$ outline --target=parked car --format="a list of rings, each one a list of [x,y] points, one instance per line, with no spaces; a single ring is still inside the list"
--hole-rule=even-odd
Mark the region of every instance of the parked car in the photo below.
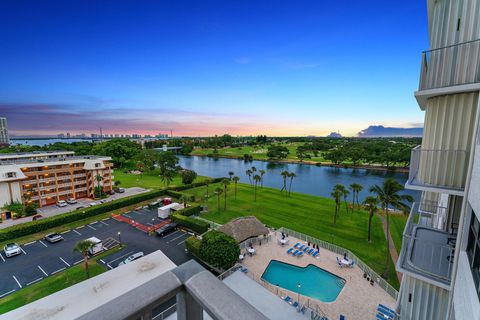
[[[32,218],[32,221],[36,221],[44,218],[42,215],[38,214],[36,216],[35,214]]]
[[[69,204],[76,204],[77,202],[77,200],[73,198],[70,198],[65,201]]]
[[[117,188],[115,191],[115,192],[120,193],[124,193],[125,191],[125,189],[123,188]]]
[[[172,232],[176,229],[177,225],[176,223],[170,223],[156,230],[156,232],[157,236],[161,236],[162,237]]]
[[[55,204],[59,207],[66,207],[68,205],[66,201],[62,200],[60,200]]]
[[[90,202],[88,205],[91,207],[96,205],[99,203],[94,202]]]
[[[83,209],[87,207],[88,206],[82,205],[77,207],[76,206],[76,210]]]
[[[108,195],[114,195],[115,193],[115,192],[113,189],[106,192]]]
[[[6,256],[6,257],[10,257],[21,254],[21,250],[17,243],[9,243],[4,246],[4,252]]]
[[[45,236],[44,239],[49,242],[52,243],[58,242],[64,239],[62,236],[56,233],[50,233]]]
[[[142,252],[138,252],[133,254],[124,260],[119,263],[118,266],[120,266],[129,263],[138,259],[144,256],[144,253]]]

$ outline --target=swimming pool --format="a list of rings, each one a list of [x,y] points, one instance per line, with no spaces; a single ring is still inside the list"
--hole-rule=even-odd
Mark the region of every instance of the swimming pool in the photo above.
[[[317,299],[323,302],[331,302],[335,301],[347,281],[323,269],[311,264],[305,267],[301,267],[282,262],[272,259],[262,275],[262,279],[269,283],[294,292],[298,292],[302,295]],[[300,283],[300,290],[297,288]]]

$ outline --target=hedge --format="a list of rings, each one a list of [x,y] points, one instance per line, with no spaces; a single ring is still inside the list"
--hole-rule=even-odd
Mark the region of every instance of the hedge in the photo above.
[[[200,252],[201,240],[197,239],[197,237],[193,236],[190,237],[185,240],[186,249],[195,256],[198,257],[200,257]]]
[[[232,267],[238,259],[240,252],[239,246],[232,237],[221,232],[212,230],[203,235],[200,247],[200,258],[212,266],[226,270]]]
[[[3,229],[0,229],[0,242],[42,231],[55,227],[94,216],[131,205],[147,200],[164,195],[166,190],[157,190],[137,195],[128,197],[88,208],[76,210],[68,213],[46,218],[36,221],[27,222],[14,226]]]
[[[196,204],[192,204],[189,207],[179,210],[175,213],[185,216],[197,215],[202,211],[202,207],[200,205]]]
[[[177,214],[174,214],[170,216],[171,220],[179,225],[191,230],[199,234],[202,234],[209,230],[209,224],[206,222],[186,216],[181,215]]]

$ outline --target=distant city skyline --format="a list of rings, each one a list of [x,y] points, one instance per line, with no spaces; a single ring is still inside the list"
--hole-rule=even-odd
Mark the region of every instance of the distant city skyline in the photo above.
[[[97,132],[100,126],[107,132],[154,135],[172,130],[179,136],[206,136],[215,134],[289,136],[326,136],[331,132],[339,132],[344,136],[353,136],[371,125],[403,128],[422,127],[423,116],[411,93],[417,88],[421,51],[428,47],[425,3],[412,0],[398,3],[379,1],[360,2],[272,1],[231,3],[222,1],[188,2],[146,2],[141,6],[132,1],[105,3],[54,3],[14,2],[2,4],[0,15],[0,36],[4,39],[0,53],[0,69],[5,71],[0,78],[0,115],[8,118],[10,135],[55,135],[62,131],[74,134]]]

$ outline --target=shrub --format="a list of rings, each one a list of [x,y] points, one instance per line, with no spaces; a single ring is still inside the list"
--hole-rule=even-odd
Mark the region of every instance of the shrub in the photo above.
[[[192,204],[191,206],[178,211],[177,210],[177,214],[179,214],[185,216],[197,215],[201,212],[202,208],[200,205],[196,204]]]
[[[194,232],[201,234],[205,233],[209,228],[209,224],[206,222],[186,216],[185,216],[178,214],[174,214],[170,216],[171,220],[179,225],[191,230]]]
[[[181,173],[182,183],[185,184],[191,184],[197,178],[197,174],[195,171],[191,170],[183,170]]]
[[[226,270],[233,266],[238,259],[240,252],[239,246],[233,238],[221,232],[215,231],[210,231],[203,235],[200,247],[200,258],[212,266]]]
[[[192,237],[187,238],[185,242],[185,243],[187,250],[197,257],[200,258],[200,252],[201,240],[198,239],[194,236],[190,236]]]

